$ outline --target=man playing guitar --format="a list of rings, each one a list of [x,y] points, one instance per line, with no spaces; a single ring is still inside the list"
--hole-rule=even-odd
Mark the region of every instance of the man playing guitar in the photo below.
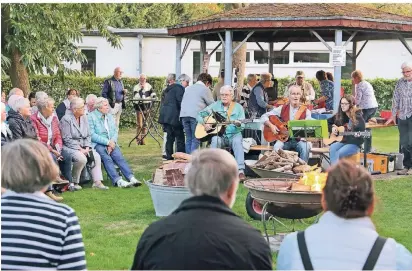
[[[224,145],[230,145],[232,149],[238,165],[239,174],[239,178],[242,182],[245,178],[244,171],[245,167],[244,158],[244,152],[242,142],[243,138],[241,132],[245,125],[240,122],[245,119],[245,115],[243,107],[239,104],[233,101],[234,91],[232,87],[227,84],[220,89],[220,100],[217,101],[208,106],[198,114],[197,119],[198,123],[203,124],[206,131],[213,129],[212,126],[204,121],[209,116],[216,112],[226,117],[226,120],[234,122],[234,124],[228,124],[222,137],[217,136],[213,136],[211,142],[211,148],[220,148]]]
[[[286,123],[290,120],[308,120],[312,119],[310,111],[305,107],[307,106],[301,104],[302,88],[296,85],[291,85],[289,89],[289,103],[285,104],[273,109],[265,114],[261,116],[261,121],[272,130],[273,134],[279,134],[279,129],[269,121],[269,117],[273,115],[279,117],[282,121]],[[301,159],[307,162],[309,158],[310,144],[301,138],[300,140],[294,139],[288,139],[286,142],[276,141],[274,148],[275,151],[280,149],[289,150],[293,149],[297,151]]]

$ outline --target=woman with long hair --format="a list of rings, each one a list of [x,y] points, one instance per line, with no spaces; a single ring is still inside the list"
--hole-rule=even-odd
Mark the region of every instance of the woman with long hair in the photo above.
[[[412,255],[405,247],[391,238],[384,238],[380,237],[371,219],[375,204],[375,193],[371,175],[361,166],[347,160],[343,160],[330,169],[323,191],[321,203],[324,213],[317,223],[309,227],[303,232],[290,234],[286,236],[281,245],[277,260],[277,270],[284,270],[377,270],[408,270],[412,268]]]
[[[328,120],[328,124],[329,132],[335,135],[338,135],[338,126],[345,126],[345,132],[365,132],[365,122],[362,116],[362,111],[356,107],[354,97],[351,95],[344,95],[340,100],[340,104],[337,113],[332,117]],[[358,137],[353,134],[348,135],[344,135],[341,142],[334,142],[330,147],[330,157],[331,165],[334,165],[339,159],[356,154],[360,151],[360,147],[364,141],[362,137]]]

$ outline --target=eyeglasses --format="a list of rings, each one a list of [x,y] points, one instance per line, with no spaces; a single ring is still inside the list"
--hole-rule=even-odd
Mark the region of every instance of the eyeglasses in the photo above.
[[[350,103],[339,103],[342,105],[350,105]]]
[[[402,71],[402,74],[406,74],[412,72],[412,70],[407,70],[409,71]]]
[[[231,96],[231,94],[220,94],[220,96],[224,97]]]

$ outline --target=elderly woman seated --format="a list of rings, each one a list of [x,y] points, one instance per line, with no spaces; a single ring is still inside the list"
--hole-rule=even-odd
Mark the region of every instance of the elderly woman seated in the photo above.
[[[383,238],[379,236],[371,219],[374,208],[375,194],[371,175],[362,167],[347,160],[342,160],[330,169],[324,189],[321,202],[325,212],[317,224],[308,227],[304,232],[288,234],[281,245],[277,261],[277,270],[330,270],[334,269],[345,270],[412,270],[412,254],[402,245],[391,238]]]
[[[101,157],[105,168],[113,184],[119,187],[124,187],[137,186],[141,185],[141,182],[137,180],[123,156],[117,144],[118,132],[112,114],[109,114],[110,107],[107,99],[100,97],[95,100],[95,110],[88,115],[89,123],[91,131],[91,138],[94,147]],[[115,168],[115,164],[119,167],[123,175],[129,182],[122,179],[117,172]]]
[[[90,113],[90,112],[94,111],[94,104],[97,98],[98,97],[94,94],[88,94],[86,97],[85,101],[86,103],[86,114]]]
[[[23,97],[19,97],[11,104],[11,108],[8,113],[7,120],[11,131],[13,135],[13,139],[15,140],[17,139],[28,138],[37,140],[37,134],[35,129],[30,118],[31,112],[30,103],[28,99]]]
[[[63,143],[63,148],[62,153],[64,158],[70,159],[73,163],[71,183],[69,188],[72,192],[83,188],[79,185],[82,170],[86,169],[86,163],[91,169],[92,180],[94,181],[93,188],[104,189],[108,189],[108,187],[103,185],[102,182],[101,160],[99,154],[92,149],[91,136],[88,121],[85,115],[85,107],[84,100],[80,98],[73,98],[70,103],[70,110],[68,114],[64,115],[60,122],[60,127]]]
[[[13,140],[13,136],[11,130],[10,131],[9,126],[6,122],[5,123],[7,114],[6,113],[6,106],[2,101],[0,105],[1,115],[1,146],[3,146],[7,144]]]
[[[64,115],[68,114],[70,111],[70,103],[72,99],[77,98],[81,95],[80,94],[78,90],[74,89],[68,89],[66,93],[66,99],[57,106],[56,111],[58,118],[60,121],[62,119]]]
[[[2,186],[8,190],[1,196],[1,234],[2,238],[1,251],[1,261],[2,269],[9,270],[38,270],[42,269],[59,270],[86,270],[85,251],[80,226],[75,212],[71,207],[52,201],[43,193],[51,183],[57,177],[59,172],[46,147],[38,141],[27,139],[22,139],[10,143],[2,148],[1,171]],[[18,171],[16,174],[16,165],[18,165]]]

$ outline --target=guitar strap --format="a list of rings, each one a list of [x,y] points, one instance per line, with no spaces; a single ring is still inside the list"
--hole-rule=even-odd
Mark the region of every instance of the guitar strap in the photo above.
[[[236,103],[235,102],[231,102],[231,103],[228,109],[227,114],[228,121],[229,123],[230,119],[231,114],[233,111]]]
[[[305,105],[301,105],[299,109],[296,113],[294,118],[295,120],[299,120],[301,116],[303,113],[304,112],[306,111],[307,107]]]

